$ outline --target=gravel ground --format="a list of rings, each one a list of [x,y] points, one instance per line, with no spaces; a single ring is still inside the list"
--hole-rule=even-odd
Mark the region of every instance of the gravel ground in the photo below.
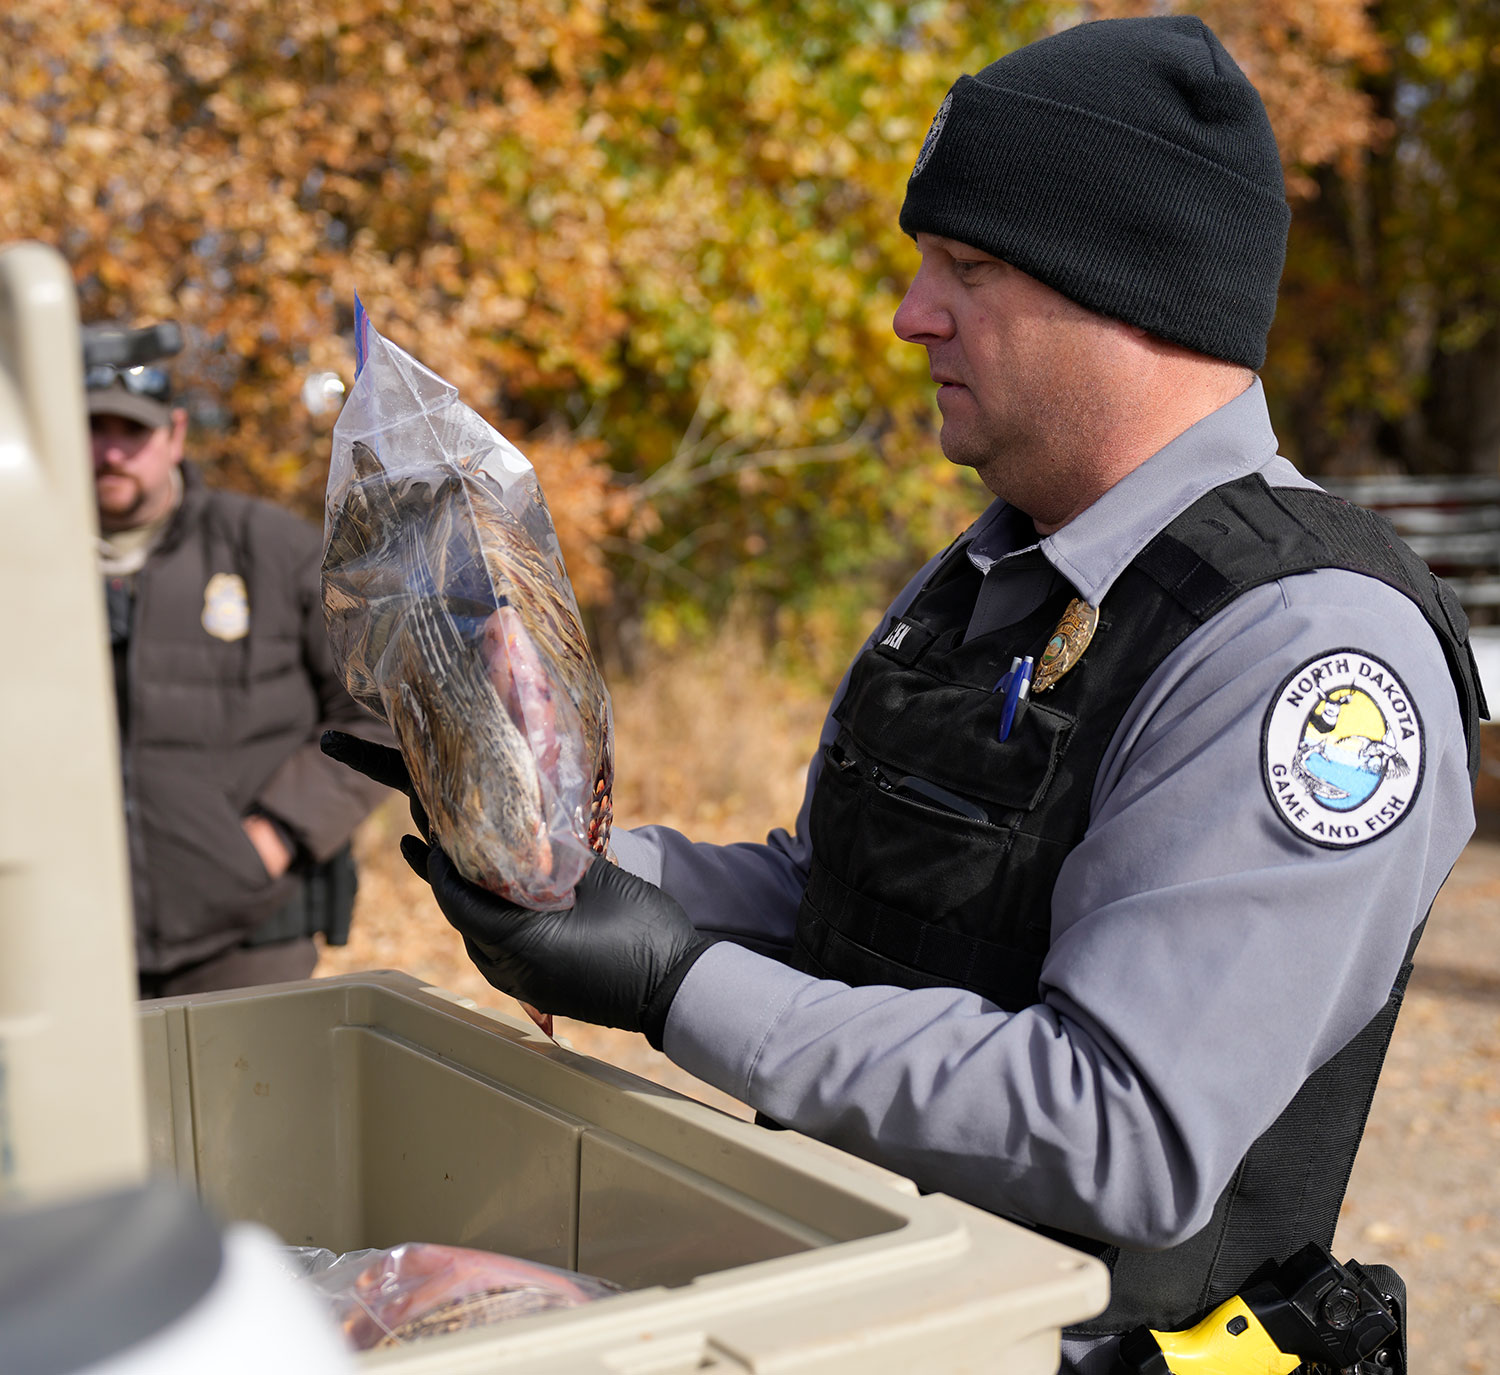
[[[1333,1246],[1337,1258],[1392,1264],[1406,1281],[1410,1305],[1409,1362],[1414,1375],[1489,1375],[1500,1370],[1500,1062],[1500,813],[1489,811],[1439,897],[1418,951],[1404,1009],[1398,1021]]]

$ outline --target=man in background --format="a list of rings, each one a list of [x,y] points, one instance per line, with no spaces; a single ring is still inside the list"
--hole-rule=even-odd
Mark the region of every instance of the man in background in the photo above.
[[[337,945],[345,941],[357,883],[348,840],[384,790],[323,757],[316,743],[331,725],[381,740],[385,729],[357,707],[338,679],[324,632],[320,591],[320,536],[314,526],[268,502],[208,488],[185,454],[187,412],[172,405],[171,379],[161,366],[95,363],[85,370],[104,582],[113,652],[140,994],[155,997],[306,978],[316,965],[315,932]],[[96,327],[85,334],[86,353],[119,355],[124,332]]]

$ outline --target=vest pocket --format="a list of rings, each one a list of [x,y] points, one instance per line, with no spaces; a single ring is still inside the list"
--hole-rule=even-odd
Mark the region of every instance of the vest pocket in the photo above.
[[[957,684],[890,682],[884,680],[839,717],[843,727],[835,744],[860,765],[875,760],[894,790],[902,779],[915,779],[981,806],[992,820],[1004,812],[1027,812],[1038,805],[1056,773],[1077,721],[1073,716],[1032,700],[1018,713],[1008,739],[998,739],[1004,696]],[[938,801],[929,791],[928,802]]]
[[[913,781],[857,752],[853,742],[843,733],[825,750],[823,774],[814,793],[811,829],[816,860],[839,882],[886,907],[931,924],[980,937],[992,936],[995,924],[994,895],[1006,889],[1012,867],[1034,855],[1036,839],[1018,834],[1015,814],[979,818],[960,809],[984,813],[984,803],[955,793],[949,801],[914,788]],[[1012,892],[1029,890],[1022,875],[1020,884],[1009,883]]]
[[[842,734],[824,750],[825,766],[835,774],[867,782],[880,791],[922,807],[965,818],[983,824],[992,824],[989,814],[978,802],[959,795],[927,779],[884,768],[856,752],[846,734]]]

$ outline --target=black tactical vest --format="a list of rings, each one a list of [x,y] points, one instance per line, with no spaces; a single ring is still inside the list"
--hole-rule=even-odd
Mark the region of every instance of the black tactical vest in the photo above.
[[[1378,578],[1414,600],[1439,637],[1458,693],[1473,777],[1478,765],[1478,720],[1484,709],[1461,606],[1381,518],[1316,490],[1272,489],[1257,474],[1217,488],[1195,503],[1143,548],[1102,601],[1096,633],[1078,663],[1043,695],[1034,696],[1003,743],[996,737],[1004,697],[992,690],[1016,655],[1040,656],[1073,593],[1067,589],[1015,624],[963,642],[981,580],[961,542],[944,558],[903,616],[855,663],[811,805],[811,873],[798,916],[795,961],[806,972],[852,984],[965,988],[1012,1012],[1039,1002],[1038,977],[1050,940],[1051,897],[1061,863],[1085,833],[1099,765],[1122,717],[1151,674],[1185,638],[1243,592],[1268,581],[1319,568],[1343,568]],[[1125,1251],[1079,1236],[1053,1234],[1106,1260],[1112,1270],[1112,1299],[1106,1312],[1076,1331],[1111,1333],[1142,1324],[1177,1329],[1234,1292],[1267,1259],[1282,1261],[1311,1239],[1328,1245],[1409,972],[1415,938],[1385,1008],[1342,1051],[1315,1073],[1239,1165],[1203,1231],[1165,1252]]]

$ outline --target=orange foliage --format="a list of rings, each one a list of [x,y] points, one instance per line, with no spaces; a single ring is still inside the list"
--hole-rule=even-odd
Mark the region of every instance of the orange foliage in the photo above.
[[[862,616],[923,553],[962,527],[981,498],[935,460],[934,417],[921,351],[894,342],[889,322],[915,258],[895,222],[908,168],[952,78],[1076,16],[1161,10],[1140,0],[1062,7],[1035,0],[789,0],[783,5],[734,0],[345,0],[7,0],[0,28],[0,242],[29,237],[55,243],[74,265],[87,320],[179,318],[189,341],[175,368],[199,419],[193,448],[226,481],[315,511],[325,480],[333,416],[310,411],[302,387],[317,372],[352,380],[351,308],[357,291],[379,330],[449,381],[535,461],[582,601],[598,604],[629,578],[627,602],[700,623],[746,591],[783,611],[842,598],[846,617]],[[1360,85],[1386,52],[1357,0],[1194,0],[1265,94],[1295,196],[1310,195],[1316,167],[1350,167],[1383,129]]]
[[[506,414],[508,398],[544,381],[574,385],[604,372],[624,324],[590,174],[599,166],[593,133],[578,116],[587,95],[579,72],[602,63],[603,0],[339,0],[290,8],[271,0],[205,3],[200,0],[11,0],[0,21],[0,187],[0,241],[31,237],[55,243],[74,264],[86,319],[180,319],[189,341],[173,370],[210,423],[194,433],[197,454],[217,464],[219,479],[315,509],[326,477],[331,416],[311,415],[300,394],[309,374],[330,370],[353,382],[349,312],[359,291],[379,329],[442,375],[535,456],[581,592],[603,592],[602,566],[591,552],[608,512],[602,446],[554,424],[536,445]]]

